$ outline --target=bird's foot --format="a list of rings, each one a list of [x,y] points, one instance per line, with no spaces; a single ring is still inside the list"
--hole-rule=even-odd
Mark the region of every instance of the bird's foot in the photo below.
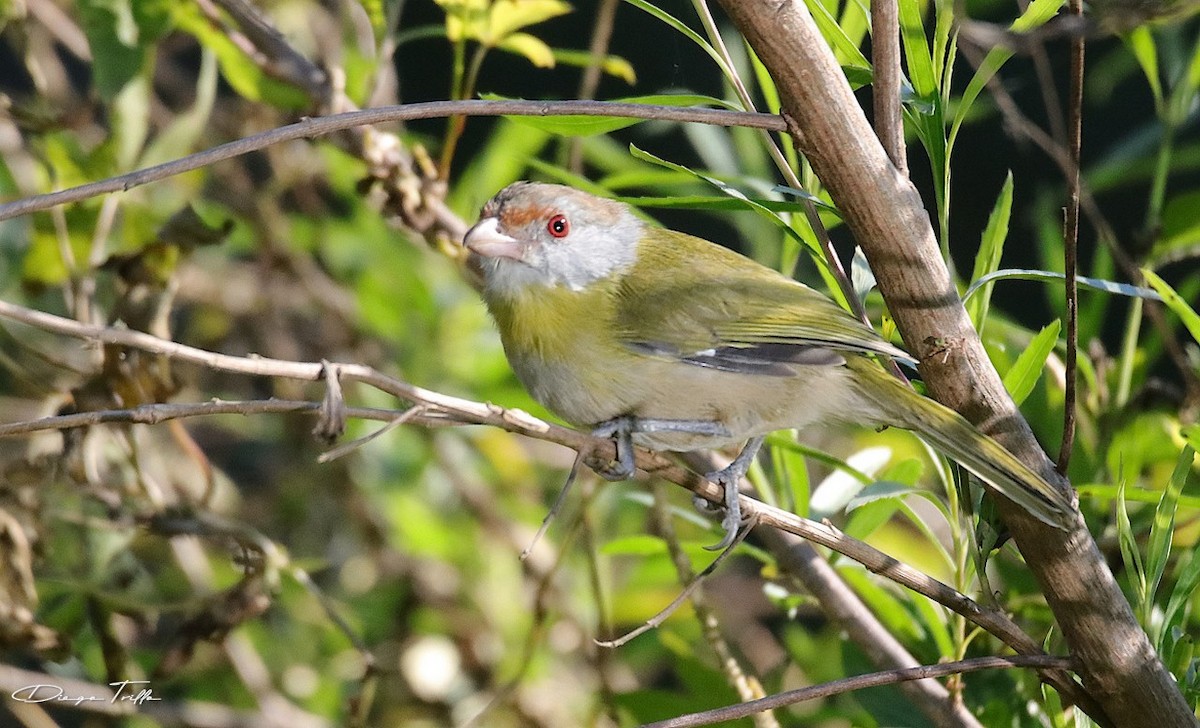
[[[739,495],[739,483],[745,475],[762,445],[764,438],[760,436],[749,440],[735,459],[726,468],[706,475],[706,479],[721,487],[724,493],[724,504],[725,512],[721,522],[724,533],[722,540],[715,545],[703,547],[711,551],[720,551],[729,547],[737,537],[742,524],[742,518]]]
[[[591,431],[594,437],[611,438],[615,441],[617,458],[607,463],[588,463],[599,474],[609,481],[618,481],[630,478],[636,470],[632,438],[632,434],[675,433],[683,433],[719,437],[729,436],[727,429],[719,423],[710,421],[641,418],[630,415],[623,415],[601,423]]]

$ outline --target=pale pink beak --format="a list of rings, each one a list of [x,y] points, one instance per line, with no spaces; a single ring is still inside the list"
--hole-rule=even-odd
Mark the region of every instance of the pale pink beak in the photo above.
[[[494,217],[487,217],[482,219],[469,230],[464,237],[463,243],[469,249],[479,255],[490,258],[508,258],[516,260],[522,260],[524,248],[518,240],[498,232],[498,219]]]

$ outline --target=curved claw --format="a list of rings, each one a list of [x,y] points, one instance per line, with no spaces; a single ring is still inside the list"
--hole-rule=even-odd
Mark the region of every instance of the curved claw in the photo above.
[[[727,469],[706,475],[707,479],[722,487],[724,491],[725,514],[720,521],[725,534],[718,543],[703,547],[706,551],[724,551],[735,541],[742,524],[742,520],[738,490],[738,484],[741,474],[731,479],[731,467]]]

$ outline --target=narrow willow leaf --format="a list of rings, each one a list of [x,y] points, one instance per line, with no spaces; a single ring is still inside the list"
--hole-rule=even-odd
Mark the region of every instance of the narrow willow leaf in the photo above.
[[[1179,499],[1192,467],[1195,451],[1190,446],[1184,445],[1176,466],[1157,506],[1148,541],[1146,561],[1147,577],[1147,594],[1152,599],[1157,591],[1168,562],[1174,530],[1175,520]]]
[[[986,56],[969,82],[960,99],[952,123],[949,137],[952,145],[961,125],[987,83],[1014,54],[1013,49],[1003,46],[995,46]],[[1065,0],[1034,0],[1026,8],[1024,13],[1012,23],[1009,29],[1015,33],[1026,33],[1044,24],[1056,15]]]
[[[726,78],[733,78],[734,72],[710,43],[680,20],[645,0],[623,0],[626,2],[660,20],[695,43],[711,57]]]
[[[840,211],[834,206],[824,201],[818,196],[807,191],[780,184],[772,187],[772,191],[780,192],[782,194],[806,201],[836,215],[840,218]]]
[[[685,172],[709,184],[734,199],[740,200],[746,209],[752,210],[770,221],[788,236],[804,245],[818,266],[827,283],[831,283],[831,275],[821,250],[802,236],[776,213],[758,204],[737,189],[717,179],[691,170],[684,166],[673,163],[642,150],[634,145],[630,145],[630,152],[635,157],[673,170]],[[841,292],[834,281],[830,286],[831,291],[836,297]],[[842,306],[847,302],[841,301]]]
[[[1163,92],[1161,83],[1156,41],[1153,33],[1148,25],[1143,25],[1122,36],[1125,43],[1137,61],[1152,91],[1156,106],[1161,106],[1163,99]]]
[[[1200,583],[1200,551],[1193,551],[1187,564],[1182,569],[1163,614],[1163,623],[1164,633],[1168,633],[1172,627],[1181,625],[1185,616],[1185,607],[1191,602],[1192,597]]]
[[[1061,326],[1060,320],[1056,319],[1041,330],[1018,357],[1016,361],[1003,378],[1003,383],[1018,406],[1028,397],[1039,379],[1047,360],[1057,341]]]
[[[622,201],[641,207],[665,209],[690,209],[724,211],[743,211],[747,209],[747,202],[753,203],[773,212],[803,213],[805,204],[797,202],[774,200],[747,196],[742,199],[727,197],[689,196],[655,197],[636,196],[618,197]]]
[[[1117,509],[1117,521],[1119,544],[1126,570],[1129,575],[1135,593],[1136,603],[1139,613],[1147,601],[1145,572],[1128,514],[1125,497],[1125,483],[1123,479],[1118,486]]]
[[[993,273],[998,269],[1009,228],[1014,187],[1012,173],[1010,169],[999,193],[981,237],[980,247],[975,259],[972,280],[977,280]],[[992,289],[992,283],[983,285],[979,296],[972,298],[965,306],[977,330],[983,330],[989,308]]]
[[[1142,272],[1149,284],[1161,295],[1161,299],[1175,315],[1179,317],[1195,340],[1200,344],[1200,315],[1167,283],[1151,270],[1143,268]]]
[[[821,0],[806,0],[806,5],[823,36],[832,48],[836,57],[840,64],[870,69],[871,65],[856,43],[847,36],[843,28]]]
[[[964,294],[963,299],[965,303],[987,283],[1003,280],[1065,281],[1065,274],[1056,272],[1034,269],[1001,269],[975,280]],[[1158,301],[1163,301],[1164,297],[1154,290],[1129,284],[1088,277],[1076,276],[1077,284],[1094,290],[1132,297]]]
[[[573,137],[584,137],[605,134],[634,125],[646,120],[634,117],[615,117],[584,115],[564,115],[562,116],[507,116],[503,117],[518,124],[562,136]],[[677,107],[710,106],[733,108],[730,104],[710,96],[691,94],[665,94],[632,97],[611,100],[622,103],[673,106]],[[480,97],[486,100],[511,100],[511,98],[495,94],[481,94]]]
[[[917,0],[900,0],[899,7],[901,34],[909,75],[909,79],[918,97],[929,99],[937,96],[937,77],[935,73],[930,49],[926,37],[923,16],[925,5]]]

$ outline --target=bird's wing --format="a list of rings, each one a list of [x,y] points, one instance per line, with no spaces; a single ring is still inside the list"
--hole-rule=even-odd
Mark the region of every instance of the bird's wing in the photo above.
[[[617,337],[639,353],[675,358],[692,364],[745,373],[789,375],[795,371],[788,364],[841,365],[844,353],[874,353],[908,360],[908,354],[886,342],[826,296],[731,251],[682,233],[655,231],[661,241],[639,252],[639,266],[655,266],[656,275],[642,275],[619,289]],[[658,260],[663,245],[677,246],[668,259]]]

